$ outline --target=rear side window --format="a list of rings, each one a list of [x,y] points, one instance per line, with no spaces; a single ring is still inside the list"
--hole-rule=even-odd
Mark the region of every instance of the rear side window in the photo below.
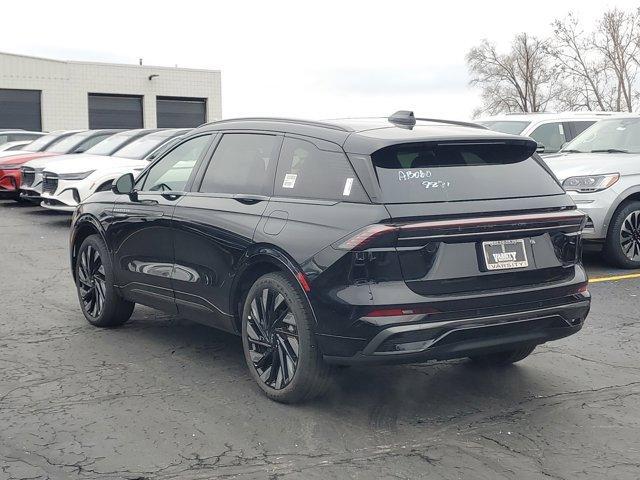
[[[281,137],[276,135],[264,134],[224,134],[220,141],[205,174],[199,192],[212,193],[241,194],[267,194],[272,181],[268,179],[269,168],[275,160]]]
[[[354,202],[368,202],[367,197],[344,153],[320,150],[314,143],[305,140],[293,138],[285,138],[278,163],[274,195],[278,196],[309,199],[332,200]]]
[[[538,142],[539,147],[544,147],[543,153],[554,153],[560,150],[563,144],[568,140],[564,130],[564,125],[558,122],[544,124],[536,128],[529,136]]]
[[[384,148],[374,153],[372,159],[385,203],[412,203],[496,199],[561,194],[563,190],[549,173],[532,157],[533,151],[531,142],[507,142],[459,143],[441,143],[431,142],[396,145]]]

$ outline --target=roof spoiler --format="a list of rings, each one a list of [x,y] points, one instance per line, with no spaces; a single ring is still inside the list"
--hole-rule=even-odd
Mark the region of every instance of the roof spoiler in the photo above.
[[[487,129],[487,127],[476,123],[451,120],[428,118],[416,118],[412,111],[403,111],[398,111],[388,117],[388,121],[393,124],[400,127],[411,128],[416,125],[416,120],[448,124],[480,129]]]

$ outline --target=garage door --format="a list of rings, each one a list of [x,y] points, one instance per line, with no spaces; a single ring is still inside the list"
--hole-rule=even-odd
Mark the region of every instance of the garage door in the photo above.
[[[41,131],[41,92],[38,90],[26,90],[0,89],[0,128],[17,129],[21,129],[37,131]]]
[[[105,94],[97,94],[91,93],[88,98],[89,112],[89,129],[116,128],[143,128],[143,120],[142,97],[138,96],[117,95]]]
[[[175,97],[157,97],[157,124],[158,128],[167,128],[196,127],[206,122],[206,99]]]

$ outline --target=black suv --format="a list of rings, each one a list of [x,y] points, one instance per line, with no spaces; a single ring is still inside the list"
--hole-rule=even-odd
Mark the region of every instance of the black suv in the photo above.
[[[268,396],[282,402],[300,401],[318,394],[326,386],[333,364],[383,364],[466,357],[483,364],[508,364],[525,358],[539,344],[580,331],[590,306],[586,274],[581,264],[581,234],[584,218],[537,155],[534,140],[493,132],[471,123],[416,119],[411,112],[399,112],[388,119],[355,119],[321,122],[268,118],[254,118],[219,121],[194,129],[135,178],[130,173],[119,178],[111,192],[98,192],[76,210],[71,235],[71,263],[82,310],[89,323],[110,328],[127,322],[137,302],[241,335],[249,372]]]

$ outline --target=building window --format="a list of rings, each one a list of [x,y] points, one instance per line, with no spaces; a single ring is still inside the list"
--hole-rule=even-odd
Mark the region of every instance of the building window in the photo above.
[[[206,99],[200,98],[172,97],[156,97],[157,119],[157,128],[187,128],[196,127],[206,122]]]
[[[0,89],[0,128],[11,129],[23,129],[33,131],[41,131],[42,127],[41,118],[41,91],[37,90]]]
[[[89,93],[88,97],[89,119],[89,129],[116,128],[126,128],[130,129],[143,128],[143,117],[142,96],[124,95]]]

